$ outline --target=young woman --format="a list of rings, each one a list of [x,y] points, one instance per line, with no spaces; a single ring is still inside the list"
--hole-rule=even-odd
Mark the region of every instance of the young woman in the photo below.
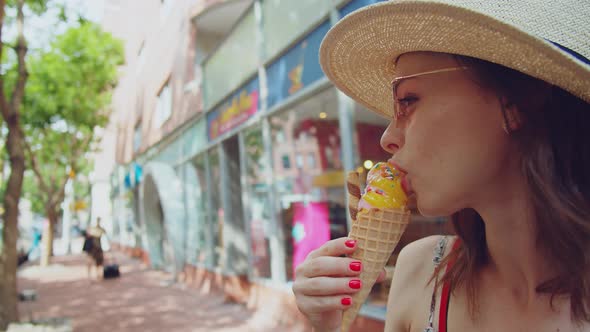
[[[83,250],[87,255],[87,271],[88,279],[91,279],[91,270],[93,265],[95,268],[95,275],[97,280],[101,279],[103,273],[102,269],[104,261],[104,254],[103,249],[101,243],[101,238],[106,235],[106,231],[102,228],[101,223],[101,218],[97,217],[95,226],[90,227],[83,233],[85,238],[83,246]]]
[[[320,61],[325,72],[338,88],[369,109],[389,117],[390,123],[381,140],[382,147],[393,155],[389,161],[405,172],[406,191],[415,196],[418,210],[426,216],[451,216],[457,236],[446,238],[434,236],[419,240],[405,247],[399,255],[389,297],[385,331],[590,331],[590,37],[590,6],[583,1],[547,2],[528,0],[513,2],[494,0],[390,1],[362,9],[341,20],[326,36],[320,51]],[[317,331],[339,331],[342,312],[350,304],[350,295],[358,290],[350,287],[360,273],[352,269],[354,260],[341,256],[355,251],[355,243],[344,237],[331,241],[310,254],[297,270],[293,288],[299,307]],[[433,263],[434,250],[440,247],[444,258],[438,266]]]

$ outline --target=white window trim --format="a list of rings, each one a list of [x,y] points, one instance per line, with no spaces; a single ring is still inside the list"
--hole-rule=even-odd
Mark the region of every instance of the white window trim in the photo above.
[[[155,128],[161,128],[172,116],[172,91],[170,87],[170,79],[168,79],[159,92],[157,98],[156,107],[153,121]]]

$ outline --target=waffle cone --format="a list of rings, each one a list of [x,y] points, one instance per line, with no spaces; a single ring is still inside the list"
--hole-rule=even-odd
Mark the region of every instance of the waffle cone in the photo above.
[[[352,323],[369,294],[377,279],[386,264],[399,241],[409,222],[410,218],[410,212],[396,209],[372,209],[356,214],[356,221],[353,222],[349,237],[357,240],[357,249],[350,257],[362,261],[362,271],[360,275],[361,285],[361,289],[352,296],[352,306],[344,311],[341,329],[342,332],[348,332]]]
[[[353,222],[356,221],[358,210],[358,206],[360,198],[361,198],[360,179],[359,173],[354,171],[347,174],[347,182],[348,204],[348,208],[349,214]]]

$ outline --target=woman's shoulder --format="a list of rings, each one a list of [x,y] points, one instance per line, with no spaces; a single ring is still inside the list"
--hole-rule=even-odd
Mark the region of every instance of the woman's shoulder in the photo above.
[[[435,253],[435,249],[443,238],[444,236],[436,235],[423,238],[410,243],[401,250],[396,263],[392,283],[392,288],[398,285],[403,285],[400,290],[404,289],[404,292],[410,293],[417,290],[417,288],[423,289],[428,282],[433,271],[434,265],[433,260]]]
[[[441,244],[444,244],[441,254],[445,255],[450,251],[449,247],[455,242],[455,236],[433,235],[412,242],[405,246],[400,252],[396,266],[397,271],[398,266],[404,270],[409,271],[416,272],[419,270],[427,269],[428,271],[432,271],[433,264],[433,260],[437,251],[440,250]]]
[[[387,331],[406,331],[411,321],[415,320],[417,316],[427,315],[429,306],[429,302],[432,295],[433,287],[433,283],[429,282],[432,276],[434,269],[434,264],[433,259],[441,241],[446,241],[446,249],[443,254],[448,253],[455,238],[448,236],[435,235],[416,240],[405,246],[401,251],[398,257],[393,276],[389,297],[388,308],[391,308],[395,315],[388,315],[386,325],[388,327]]]

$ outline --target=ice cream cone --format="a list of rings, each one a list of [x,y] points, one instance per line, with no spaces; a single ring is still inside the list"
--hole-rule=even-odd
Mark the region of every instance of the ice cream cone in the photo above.
[[[347,184],[348,202],[348,206],[349,214],[353,222],[356,221],[358,210],[358,206],[361,196],[360,181],[360,177],[358,172],[353,171],[347,174]]]
[[[410,218],[410,212],[406,210],[394,209],[369,209],[360,213],[349,204],[349,209],[352,219],[353,210],[357,218],[352,224],[352,228],[348,236],[357,240],[357,248],[351,257],[362,262],[362,271],[360,277],[362,286],[360,291],[356,293],[352,296],[352,303],[351,307],[344,311],[342,323],[341,327],[341,331],[348,332],[352,323],[369,294],[379,275],[386,264],[399,241],[409,222]],[[356,193],[349,190],[349,202],[351,197],[356,197]],[[346,178],[354,183],[354,176]]]

